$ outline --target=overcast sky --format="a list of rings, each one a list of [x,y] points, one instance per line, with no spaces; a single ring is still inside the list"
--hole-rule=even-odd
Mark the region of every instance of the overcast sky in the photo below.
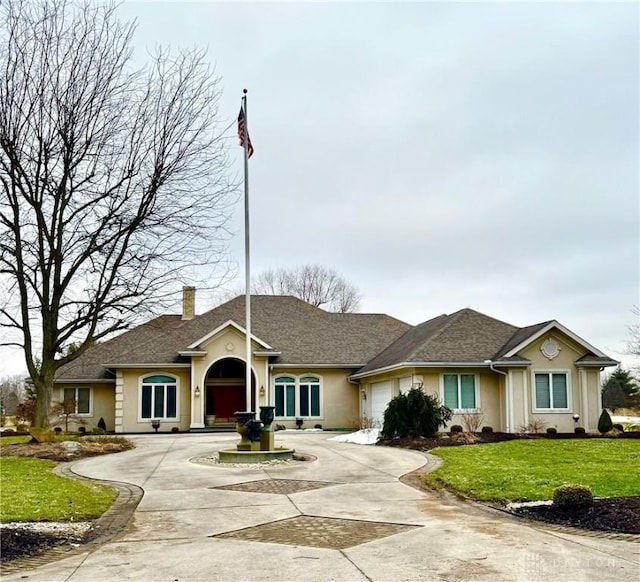
[[[521,327],[553,318],[618,360],[628,338],[627,326],[635,322],[631,309],[640,303],[639,10],[637,2],[511,2],[459,3],[301,3],[127,2],[119,8],[123,18],[137,18],[136,55],[144,59],[146,49],[158,44],[207,46],[224,91],[219,110],[230,124],[237,116],[243,87],[249,89],[249,131],[256,151],[250,162],[252,271],[311,262],[332,267],[358,286],[363,296],[360,311],[387,313],[413,324],[466,306]],[[240,269],[230,288],[243,284],[242,203],[238,202],[232,251]],[[210,308],[214,298],[201,292],[197,310]],[[242,149],[234,146],[237,173],[241,173]]]

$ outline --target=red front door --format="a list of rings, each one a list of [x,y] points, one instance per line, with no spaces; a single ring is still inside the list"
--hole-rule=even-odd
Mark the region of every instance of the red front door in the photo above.
[[[216,386],[212,388],[214,405],[213,406],[214,413],[218,419],[225,418],[232,420],[235,416],[235,411],[246,411],[245,386]]]

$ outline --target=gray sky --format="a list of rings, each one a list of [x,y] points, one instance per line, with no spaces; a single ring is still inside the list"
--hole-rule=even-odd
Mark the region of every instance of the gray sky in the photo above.
[[[468,306],[519,326],[554,319],[619,360],[634,319],[631,307],[640,303],[639,10],[637,2],[305,3],[126,2],[119,10],[123,18],[138,18],[136,48],[141,59],[154,44],[206,46],[222,82],[221,114],[231,123],[237,115],[242,88],[249,88],[249,127],[255,153],[250,162],[252,270],[316,262],[334,268],[359,287],[363,295],[361,312],[384,312],[413,324]],[[242,202],[237,203],[232,250],[240,267],[234,288],[243,282]],[[201,293],[198,311],[210,307],[214,298]],[[237,173],[241,173],[242,149],[233,147]]]

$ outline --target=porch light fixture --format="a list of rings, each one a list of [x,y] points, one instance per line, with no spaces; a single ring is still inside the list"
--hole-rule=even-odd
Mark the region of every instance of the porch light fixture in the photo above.
[[[580,415],[576,413],[572,415],[572,417],[574,421],[575,427],[577,428],[579,420],[580,420]]]
[[[198,397],[200,396],[200,390],[199,386],[196,386],[194,393],[195,396]]]
[[[264,386],[261,386],[260,389],[259,394],[261,397],[265,396],[265,391]]]
[[[367,398],[367,394],[366,389],[362,389],[361,392],[363,400],[367,401],[366,400]]]

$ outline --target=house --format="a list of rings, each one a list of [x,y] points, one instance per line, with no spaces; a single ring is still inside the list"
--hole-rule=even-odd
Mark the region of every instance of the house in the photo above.
[[[535,419],[561,432],[574,430],[574,414],[587,430],[595,430],[601,409],[600,371],[618,363],[555,320],[520,328],[470,309],[438,316],[415,327],[384,314],[329,313],[291,296],[252,296],[252,382],[247,388],[245,368],[245,299],[242,295],[200,315],[195,315],[195,288],[184,288],[182,315],[163,315],[107,341],[97,345],[58,371],[54,400],[75,402],[76,416],[91,429],[103,417],[108,430],[118,433],[152,431],[152,420],[160,421],[160,430],[204,430],[214,427],[233,427],[234,412],[274,404],[277,423],[294,429],[298,418],[303,419],[304,427],[355,428],[363,415],[379,423],[392,396],[416,386],[438,397],[455,412],[451,423],[462,424],[464,414],[479,414],[496,431],[514,432]]]

